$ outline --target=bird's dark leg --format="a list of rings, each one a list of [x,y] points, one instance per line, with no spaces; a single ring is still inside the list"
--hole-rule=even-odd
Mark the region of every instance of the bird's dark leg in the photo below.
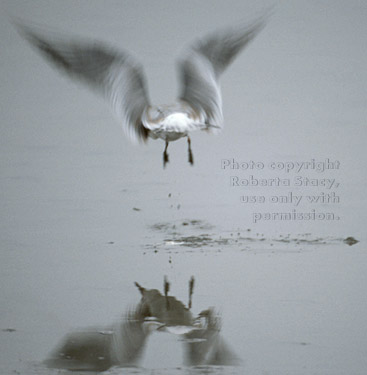
[[[163,165],[165,168],[166,164],[167,163],[169,162],[169,159],[167,151],[168,146],[169,142],[166,141],[165,147],[163,155]]]
[[[191,144],[191,140],[189,136],[188,137],[188,160],[191,165],[195,164],[194,163],[193,154],[192,155]]]
[[[192,298],[194,287],[194,283],[195,281],[193,276],[192,276],[189,282],[189,299],[188,308],[191,309],[192,305]]]
[[[168,294],[170,287],[170,283],[168,281],[166,275],[164,278],[164,291],[166,302],[166,308],[168,311],[170,307],[169,306]]]

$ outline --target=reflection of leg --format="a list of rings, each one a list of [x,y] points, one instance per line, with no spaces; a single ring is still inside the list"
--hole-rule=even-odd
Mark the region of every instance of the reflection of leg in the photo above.
[[[195,164],[194,163],[193,156],[191,148],[191,140],[189,136],[188,137],[188,160],[191,165]]]
[[[163,155],[163,165],[165,168],[166,164],[167,163],[169,162],[169,159],[167,151],[168,146],[168,142],[166,141],[165,147]]]
[[[149,325],[148,327],[144,325],[145,311],[141,310],[141,306],[138,305],[135,310],[131,310],[126,313],[126,317],[114,327],[113,334],[113,348],[112,352],[114,356],[116,364],[122,366],[137,366],[141,357],[143,354],[146,341],[149,335]]]

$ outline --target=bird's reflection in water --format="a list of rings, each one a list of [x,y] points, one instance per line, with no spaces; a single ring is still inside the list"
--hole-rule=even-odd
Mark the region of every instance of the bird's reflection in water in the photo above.
[[[209,308],[201,312],[196,317],[191,313],[192,298],[194,286],[194,278],[192,277],[189,283],[189,298],[188,307],[174,297],[169,295],[170,284],[165,277],[163,295],[158,289],[147,289],[135,282],[141,294],[141,299],[137,306],[126,314],[122,321],[107,329],[91,329],[70,333],[45,362],[48,367],[72,370],[103,371],[113,366],[138,366],[150,334],[173,334],[179,336],[183,343],[185,356],[184,361],[185,366],[212,365],[239,365],[239,359],[227,346],[220,335],[221,319],[215,312],[214,308]]]

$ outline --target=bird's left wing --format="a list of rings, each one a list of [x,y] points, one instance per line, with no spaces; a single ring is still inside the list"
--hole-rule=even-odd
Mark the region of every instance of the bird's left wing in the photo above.
[[[18,24],[17,26],[21,34],[51,62],[69,76],[87,84],[105,96],[112,105],[114,110],[122,121],[123,128],[129,137],[133,140],[143,141],[147,139],[147,130],[143,126],[141,120],[142,113],[149,102],[143,70],[136,60],[126,52],[117,52],[103,44],[79,42],[68,42],[58,37],[44,37],[40,35],[31,28]]]

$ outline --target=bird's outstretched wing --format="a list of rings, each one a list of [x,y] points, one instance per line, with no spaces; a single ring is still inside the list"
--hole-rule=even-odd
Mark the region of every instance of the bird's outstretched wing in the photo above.
[[[179,69],[181,88],[179,99],[188,103],[202,115],[206,118],[206,123],[215,127],[222,127],[223,123],[221,94],[218,80],[221,74],[237,55],[257,34],[265,26],[265,21],[261,19],[249,25],[235,28],[226,29],[212,34],[192,44],[188,52],[179,64]]]
[[[52,63],[73,78],[85,82],[105,96],[109,101],[122,122],[123,128],[129,137],[133,140],[143,141],[147,139],[147,131],[141,123],[141,116],[145,108],[149,103],[144,75],[141,66],[127,52],[117,52],[102,44],[79,42],[68,42],[59,37],[44,37],[40,35],[31,28],[18,24],[17,26],[21,34],[34,46]]]

